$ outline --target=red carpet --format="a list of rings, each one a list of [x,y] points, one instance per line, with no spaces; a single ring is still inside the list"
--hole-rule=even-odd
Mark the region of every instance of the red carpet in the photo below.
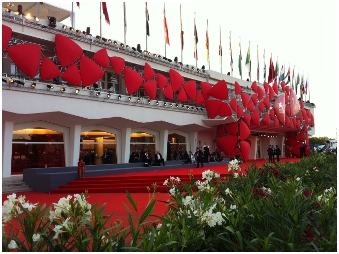
[[[211,164],[204,164],[204,168],[191,168],[167,170],[116,175],[112,176],[104,176],[79,179],[73,183],[85,181],[88,179],[95,179],[103,181],[106,179],[119,178],[121,193],[107,193],[104,191],[101,193],[97,193],[89,192],[88,197],[88,202],[93,205],[97,202],[100,206],[106,203],[106,206],[104,210],[105,215],[113,214],[111,221],[112,222],[117,219],[120,219],[127,225],[128,214],[123,204],[124,203],[128,205],[132,209],[126,196],[126,189],[133,190],[139,189],[143,191],[136,193],[131,193],[131,195],[137,203],[140,216],[148,201],[148,194],[146,190],[146,186],[151,186],[155,179],[164,191],[163,182],[171,176],[178,177],[183,181],[187,177],[191,170],[196,177],[201,179],[201,173],[209,169],[217,172],[221,174],[228,174],[225,164],[220,166]],[[51,193],[29,192],[18,192],[16,196],[25,195],[26,199],[33,203],[38,203],[42,204],[46,203],[47,206],[58,202],[60,198],[77,193],[81,193],[82,191],[78,192],[76,188],[72,189],[69,189],[68,192],[62,193]],[[155,208],[153,214],[160,215],[164,214],[167,210],[166,205],[162,202],[156,202]],[[137,183],[133,179],[137,177],[146,180],[151,184],[135,187]],[[170,196],[166,193],[160,193],[157,197],[157,201],[167,201]],[[255,163],[260,167],[266,160],[256,160]],[[252,161],[245,164],[239,164],[244,170],[247,166],[247,165],[252,163]],[[2,194],[2,202],[7,199],[8,194]],[[299,161],[299,159],[288,159],[288,161],[293,162]],[[287,161],[286,159],[282,159],[281,162]]]

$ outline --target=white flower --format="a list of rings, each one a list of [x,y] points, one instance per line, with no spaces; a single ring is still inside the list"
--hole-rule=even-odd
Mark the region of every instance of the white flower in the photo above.
[[[321,201],[322,197],[322,195],[319,195],[321,196],[318,196],[317,200],[318,198],[318,201]]]
[[[297,176],[296,181],[300,181],[300,177],[298,177]]]
[[[53,238],[53,239],[57,239],[59,234],[63,232],[66,232],[61,230],[63,226],[62,225],[58,225],[52,230],[57,233],[55,235]]]
[[[33,234],[33,237],[32,238],[34,242],[36,242],[40,240],[40,234]]]
[[[231,192],[228,187],[225,191],[226,195],[232,194],[231,193]]]
[[[20,195],[17,200],[18,202],[22,204],[25,203],[25,196]]]
[[[236,208],[236,205],[232,205],[231,203],[230,208],[232,210],[236,210],[237,206]]]
[[[69,229],[69,225],[68,220],[69,222],[70,218],[68,218],[63,222],[62,227],[64,227],[66,230]]]
[[[187,196],[184,198],[182,198],[183,205],[185,206],[189,206],[192,201],[192,197],[191,196]]]
[[[87,209],[90,210],[91,208],[91,204],[88,203],[87,205]]]
[[[10,202],[15,202],[16,200],[16,195],[14,192],[12,195],[8,195],[7,197]]]
[[[22,204],[23,208],[28,209],[28,211],[32,211],[32,209],[36,207],[36,204],[33,204],[26,203]]]
[[[170,195],[174,196],[176,192],[175,193],[175,188],[174,187],[169,190],[170,194]]]
[[[10,249],[14,249],[18,248],[17,243],[13,240],[12,239],[8,245],[9,250]]]
[[[168,186],[168,179],[166,179],[163,184],[163,185]]]
[[[179,183],[181,181],[179,177],[178,177],[174,180]]]
[[[162,226],[162,225],[163,224],[159,223],[156,228],[158,230],[160,230]]]
[[[239,174],[237,173],[235,173],[233,174],[234,178],[238,178]]]

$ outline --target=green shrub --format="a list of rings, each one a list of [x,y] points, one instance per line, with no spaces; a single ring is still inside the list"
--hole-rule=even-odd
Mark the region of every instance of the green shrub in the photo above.
[[[86,202],[86,194],[76,194],[60,200],[47,208],[38,204],[31,204],[21,196],[17,198],[15,194],[9,195],[3,206],[3,239],[2,243],[3,251],[130,251],[165,251],[169,252],[192,251],[337,251],[337,160],[336,155],[313,154],[297,163],[275,164],[264,164],[260,169],[254,164],[250,165],[244,174],[235,160],[230,163],[227,169],[230,173],[229,177],[220,178],[219,174],[210,170],[204,171],[200,180],[190,174],[190,182],[184,183],[177,177],[172,177],[163,183],[169,188],[168,210],[164,216],[157,216],[156,222],[148,219],[152,214],[156,201],[156,185],[152,185],[154,192],[149,194],[149,202],[143,211],[138,211],[136,203],[127,191],[127,196],[132,210],[125,204],[128,214],[128,227],[123,227],[119,220],[108,226],[111,216],[103,216],[104,206],[91,205]]]

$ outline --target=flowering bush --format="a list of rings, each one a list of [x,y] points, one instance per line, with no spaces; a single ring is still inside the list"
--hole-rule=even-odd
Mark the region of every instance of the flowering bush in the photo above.
[[[110,216],[103,216],[104,205],[99,209],[96,204],[92,206],[86,200],[86,194],[77,194],[63,198],[49,208],[28,202],[23,195],[17,198],[15,194],[9,195],[3,206],[3,251],[30,251],[177,251],[329,251],[337,251],[337,166],[336,155],[315,154],[296,163],[276,164],[266,164],[259,168],[253,164],[247,168],[245,176],[239,169],[238,163],[234,160],[228,167],[230,177],[222,177],[214,171],[206,170],[198,180],[192,174],[188,183],[181,181],[179,177],[171,177],[162,183],[169,188],[168,210],[164,216],[158,216],[156,221],[146,221],[154,209],[156,193],[156,185],[152,185],[154,190],[144,211],[139,215],[136,203],[127,191],[127,197],[134,211],[126,205],[129,227],[121,228],[121,221],[116,221],[113,225],[107,226]]]

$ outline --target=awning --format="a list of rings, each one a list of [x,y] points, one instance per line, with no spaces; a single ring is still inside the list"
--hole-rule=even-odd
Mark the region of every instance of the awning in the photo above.
[[[212,127],[224,124],[233,123],[231,122],[236,122],[234,118],[231,116],[227,117],[226,117],[218,119],[206,119],[202,120],[207,126]]]
[[[41,19],[45,19],[49,16],[55,17],[58,22],[60,22],[70,17],[71,11],[54,6],[48,3],[40,2],[2,2],[2,7],[4,8],[8,7],[10,10],[15,12],[18,11],[18,5],[22,5],[22,12],[25,16],[29,13],[33,16],[39,17]],[[40,5],[40,10],[38,16],[38,5]],[[71,9],[71,2],[69,2],[69,5]],[[65,4],[67,4],[66,1]]]

